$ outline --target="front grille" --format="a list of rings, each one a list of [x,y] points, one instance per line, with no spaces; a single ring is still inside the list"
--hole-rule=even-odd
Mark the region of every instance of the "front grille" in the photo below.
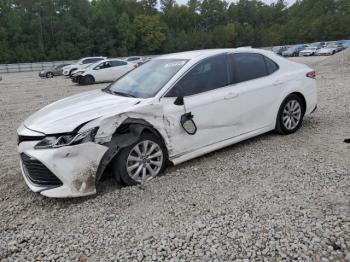
[[[32,159],[27,155],[23,153],[20,156],[22,161],[23,169],[26,176],[31,182],[37,185],[54,186],[61,186],[62,182],[44,165],[39,161],[35,159]]]
[[[22,142],[35,141],[39,141],[45,138],[45,136],[24,136],[18,135],[17,139],[17,143],[18,145]]]

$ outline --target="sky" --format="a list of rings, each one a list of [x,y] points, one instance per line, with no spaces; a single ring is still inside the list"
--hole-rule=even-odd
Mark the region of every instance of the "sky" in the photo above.
[[[267,4],[271,4],[275,2],[277,0],[259,0]],[[180,4],[185,4],[189,1],[187,0],[178,0],[176,1]],[[285,0],[288,4],[289,6],[293,4],[296,0]],[[225,0],[228,2],[235,2],[238,0]]]

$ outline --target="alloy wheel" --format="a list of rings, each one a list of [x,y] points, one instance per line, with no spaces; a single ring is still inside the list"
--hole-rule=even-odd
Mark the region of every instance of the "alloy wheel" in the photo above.
[[[290,100],[285,106],[283,110],[282,118],[283,120],[283,124],[286,129],[291,130],[295,129],[299,124],[301,119],[302,113],[302,109],[300,103],[296,100]]]
[[[163,152],[161,148],[158,144],[153,141],[149,140],[144,140],[139,143],[133,147],[128,156],[126,166],[127,172],[131,179],[135,181],[140,183],[142,181],[147,181],[155,177],[160,171],[162,167],[164,156]]]

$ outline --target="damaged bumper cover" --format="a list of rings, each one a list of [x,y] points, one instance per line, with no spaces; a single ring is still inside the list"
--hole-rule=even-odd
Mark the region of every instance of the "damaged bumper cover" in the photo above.
[[[21,158],[21,168],[24,179],[26,183],[32,191],[39,192],[44,196],[57,198],[64,197],[73,197],[90,195],[96,193],[95,179],[99,164],[104,154],[109,149],[105,146],[91,142],[77,145],[51,149],[36,150],[34,147],[38,141],[21,142],[18,147],[19,153],[27,156],[30,160],[25,163]],[[50,179],[47,175],[50,171],[61,183],[54,185],[47,183],[43,183],[37,184],[36,181],[46,181]],[[30,165],[32,160],[33,166],[27,166]],[[48,170],[45,173],[45,168]]]
[[[40,193],[45,196],[58,198],[65,197],[74,197],[90,195],[96,193],[95,180],[96,175],[99,164],[103,156],[108,149],[105,145],[92,142],[88,142],[69,146],[64,146],[55,148],[37,149],[36,145],[45,138],[44,134],[29,129],[22,125],[17,130],[19,136],[18,143],[18,151],[20,155],[20,166],[25,182],[32,191]]]

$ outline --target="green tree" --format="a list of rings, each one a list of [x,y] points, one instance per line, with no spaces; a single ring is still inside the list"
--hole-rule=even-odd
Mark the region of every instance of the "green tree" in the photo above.
[[[166,38],[165,33],[165,26],[162,22],[159,15],[154,15],[150,16],[146,15],[141,15],[136,17],[134,23],[136,31],[137,45],[142,52],[151,53],[160,50],[162,45]]]

